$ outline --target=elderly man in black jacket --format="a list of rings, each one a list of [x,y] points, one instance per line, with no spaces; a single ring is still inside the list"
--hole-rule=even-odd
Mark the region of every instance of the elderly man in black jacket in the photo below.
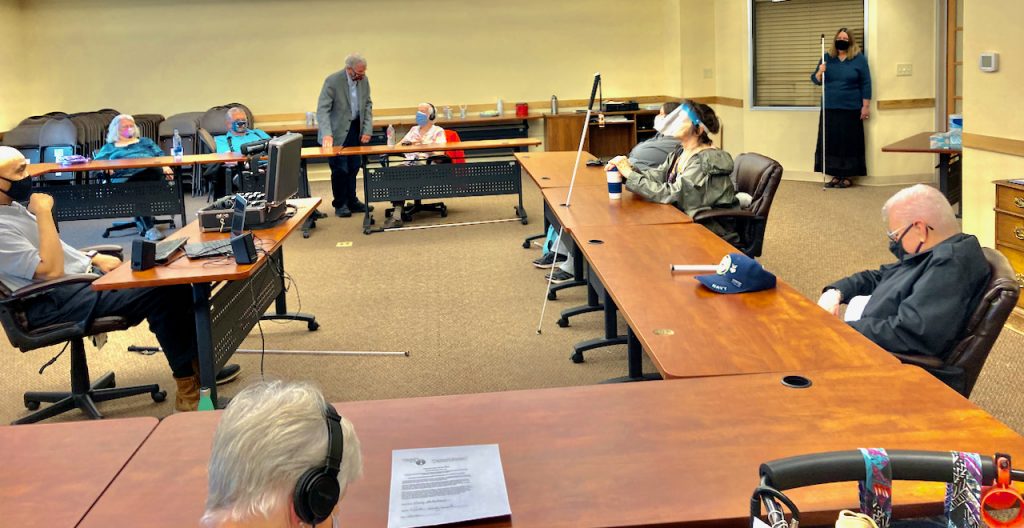
[[[898,258],[897,262],[855,274],[825,287],[819,305],[837,315],[840,303],[849,303],[855,296],[870,296],[859,319],[850,321],[851,326],[889,352],[944,357],[960,338],[967,321],[977,306],[990,275],[990,269],[977,238],[963,233],[946,198],[935,188],[920,184],[900,191],[887,201],[883,208],[883,218],[887,221],[890,251]]]

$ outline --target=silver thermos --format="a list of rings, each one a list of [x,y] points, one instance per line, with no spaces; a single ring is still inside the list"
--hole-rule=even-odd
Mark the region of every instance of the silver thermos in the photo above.
[[[551,101],[551,106],[550,111],[552,115],[557,115],[558,113],[558,100],[556,96],[552,94]]]

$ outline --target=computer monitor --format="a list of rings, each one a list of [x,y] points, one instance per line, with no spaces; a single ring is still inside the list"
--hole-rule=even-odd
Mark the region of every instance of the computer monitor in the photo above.
[[[265,189],[266,199],[269,204],[277,204],[295,195],[299,190],[300,182],[302,135],[297,133],[289,133],[271,139],[269,143],[269,156]]]

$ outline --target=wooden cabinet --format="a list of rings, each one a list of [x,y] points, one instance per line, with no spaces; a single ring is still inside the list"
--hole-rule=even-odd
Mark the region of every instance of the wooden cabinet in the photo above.
[[[1018,283],[1024,288],[1024,186],[1011,183],[1006,180],[996,182],[996,223],[995,227],[996,239],[996,248],[1008,258],[1015,272]],[[1017,302],[1018,307],[1024,307],[1024,295]]]
[[[658,110],[640,110],[628,112],[604,112],[606,119],[603,127],[598,124],[596,114],[592,115],[583,149],[599,157],[606,158],[621,154],[625,155],[638,143],[654,135],[653,122]],[[574,113],[567,112],[554,115],[544,113],[545,139],[545,151],[575,151],[578,147],[584,124],[585,113]]]

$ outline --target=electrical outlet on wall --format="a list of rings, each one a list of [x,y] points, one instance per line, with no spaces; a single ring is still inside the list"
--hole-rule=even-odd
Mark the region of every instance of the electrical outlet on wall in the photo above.
[[[902,64],[897,64],[897,77],[912,76],[913,74],[913,65],[908,63]]]

